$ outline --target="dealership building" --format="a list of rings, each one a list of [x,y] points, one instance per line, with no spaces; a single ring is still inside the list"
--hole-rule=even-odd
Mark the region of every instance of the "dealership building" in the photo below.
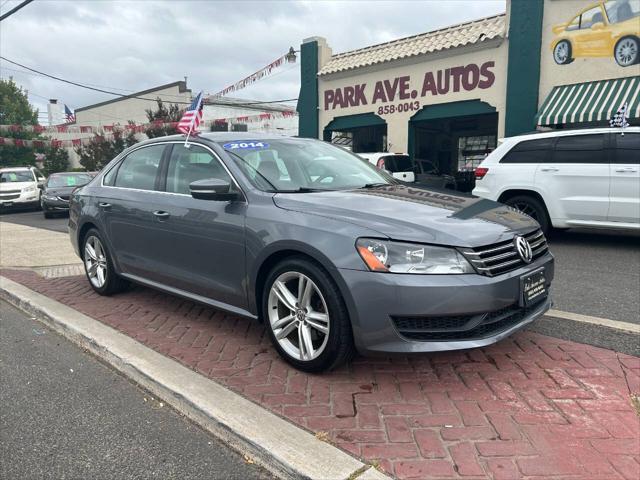
[[[496,145],[499,138],[544,129],[584,128],[608,125],[609,118],[627,102],[630,124],[640,124],[640,67],[632,53],[640,38],[640,0],[508,0],[505,13],[343,53],[333,54],[329,40],[319,37],[307,38],[301,46],[301,88],[298,103],[300,136],[324,139],[350,148],[355,152],[406,152],[426,169],[450,175],[471,171]]]

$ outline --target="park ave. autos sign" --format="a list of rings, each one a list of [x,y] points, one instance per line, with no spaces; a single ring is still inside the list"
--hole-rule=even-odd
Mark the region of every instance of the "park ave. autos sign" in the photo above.
[[[488,61],[480,65],[474,63],[433,71],[427,71],[421,80],[419,88],[412,88],[411,75],[396,77],[392,79],[378,80],[373,84],[363,83],[325,90],[323,97],[323,107],[324,111],[370,105],[378,105],[378,114],[386,114],[420,109],[419,99],[463,91],[472,91],[476,89],[488,89],[495,83],[494,61]]]

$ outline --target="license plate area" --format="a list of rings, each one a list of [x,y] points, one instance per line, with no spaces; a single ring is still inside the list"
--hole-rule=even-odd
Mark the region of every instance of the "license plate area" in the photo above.
[[[520,306],[526,307],[536,303],[542,300],[548,296],[548,293],[546,285],[546,277],[544,268],[542,268],[526,275],[520,277]]]

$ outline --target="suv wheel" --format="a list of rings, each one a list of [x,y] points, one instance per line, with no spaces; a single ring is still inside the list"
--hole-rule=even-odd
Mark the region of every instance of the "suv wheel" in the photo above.
[[[117,275],[115,271],[111,257],[99,233],[96,229],[90,229],[84,238],[82,251],[85,270],[88,279],[92,288],[100,295],[110,295],[123,290],[127,287],[128,282]]]
[[[625,67],[636,64],[640,59],[640,42],[638,38],[629,36],[621,39],[617,42],[614,48],[614,58],[618,65]]]
[[[520,195],[509,198],[504,203],[531,217],[538,222],[544,234],[548,234],[551,225],[546,209],[543,203],[535,197],[528,195]]]
[[[570,42],[566,40],[562,40],[555,45],[553,52],[553,57],[555,62],[560,65],[568,64],[573,61],[572,54],[572,48]]]
[[[269,335],[278,353],[289,363],[301,370],[309,372],[317,372],[332,369],[350,360],[355,352],[349,315],[341,295],[336,285],[326,272],[308,260],[294,257],[279,263],[270,273],[265,283],[262,300],[262,311]]]

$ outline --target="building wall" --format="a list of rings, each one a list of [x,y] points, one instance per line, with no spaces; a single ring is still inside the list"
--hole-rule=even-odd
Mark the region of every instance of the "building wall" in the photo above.
[[[606,56],[577,57],[571,64],[557,65],[553,58],[552,43],[560,37],[553,33],[552,29],[554,25],[570,21],[581,12],[590,7],[602,2],[591,0],[545,0],[542,36],[542,49],[540,61],[541,71],[539,89],[539,107],[543,103],[547,96],[555,86],[640,75],[640,66],[621,67],[615,62],[612,49]],[[640,19],[635,18],[635,29],[640,37]],[[640,8],[640,0],[629,0],[636,3],[636,7]]]
[[[378,66],[361,68],[355,70],[320,76],[318,81],[319,101],[319,125],[318,138],[322,138],[322,131],[334,117],[366,113],[375,113],[387,121],[388,151],[408,151],[408,122],[413,115],[424,106],[468,100],[481,100],[496,108],[499,115],[498,135],[502,136],[504,132],[504,118],[508,44],[504,41],[492,41],[480,47],[468,47],[451,50],[444,54],[440,53],[430,54],[405,60],[399,60]],[[425,78],[430,72],[436,79],[439,71],[444,73],[446,69],[471,65],[476,65],[481,69],[480,80],[484,88],[477,84],[474,89],[466,90],[462,84],[455,92],[452,78],[447,93],[433,95],[429,89],[425,89]],[[342,106],[335,100],[338,95],[344,96],[345,87],[356,87],[363,89],[365,102],[355,106]],[[397,78],[398,87],[393,98],[385,93],[384,100],[378,95],[374,102],[376,87],[385,89],[385,81],[392,87]],[[414,104],[414,109],[397,112],[399,104]],[[403,83],[410,99],[399,99]],[[384,107],[394,107],[394,113],[385,113]],[[482,74],[483,69],[489,71],[494,80]],[[417,110],[414,103],[419,102]],[[328,101],[333,97],[334,101]]]

